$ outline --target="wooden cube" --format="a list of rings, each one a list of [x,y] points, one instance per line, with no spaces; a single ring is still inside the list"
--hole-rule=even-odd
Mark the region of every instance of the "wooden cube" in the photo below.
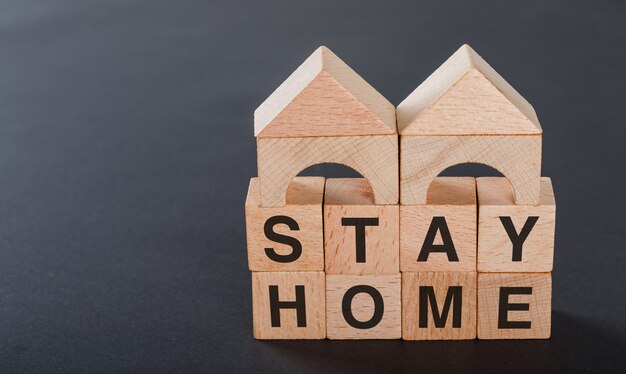
[[[401,335],[401,278],[399,273],[394,275],[366,275],[362,276],[348,275],[326,275],[327,334],[329,339],[399,339]]]
[[[540,201],[539,205],[534,206],[524,205],[515,205],[511,186],[506,178],[488,177],[477,179],[477,188],[479,208],[478,241],[478,272],[552,272],[553,264],[556,206],[551,180],[545,177],[541,178]]]
[[[405,272],[442,271],[476,271],[476,217],[477,213],[475,177],[439,177],[434,179],[429,188],[427,203],[423,205],[400,205],[400,271]]]
[[[325,178],[317,177],[296,177],[289,186],[287,194],[287,205],[280,207],[260,207],[258,178],[251,178],[245,209],[249,268],[253,271],[320,271],[324,269],[322,207]]]
[[[472,339],[476,338],[476,302],[477,272],[422,272],[418,273],[404,272],[402,276],[402,339],[407,340],[445,340]]]
[[[399,272],[399,205],[375,205],[371,188],[367,180],[362,178],[328,178],[326,182],[324,202],[324,231],[325,269],[327,274],[351,274],[355,275],[378,274],[395,274]]]
[[[252,272],[253,319],[254,337],[258,339],[324,339],[326,335],[325,282],[325,276],[323,272]]]
[[[546,339],[550,337],[551,325],[551,310],[552,280],[551,273],[478,273],[478,339]]]

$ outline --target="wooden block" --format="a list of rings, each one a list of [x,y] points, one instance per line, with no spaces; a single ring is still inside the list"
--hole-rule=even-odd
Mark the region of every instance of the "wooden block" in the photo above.
[[[493,167],[509,179],[513,187],[516,204],[535,205],[539,204],[539,186],[541,163],[541,143],[542,139],[540,135],[518,136],[461,135],[439,136],[407,136],[401,135],[401,169],[400,173],[401,187],[401,205],[408,205],[426,204],[427,200],[427,190],[434,178],[446,169],[452,166],[465,163],[480,163]]]
[[[476,332],[477,272],[422,272],[418,273],[406,272],[402,274],[402,336],[404,340],[449,340],[472,339],[476,338]]]
[[[358,172],[369,181],[372,187],[376,205],[393,205],[398,203],[399,192],[398,169],[398,139],[396,135],[384,135],[380,136],[322,137],[298,138],[257,138],[258,167],[261,199],[261,207],[284,206],[287,187],[292,179],[300,172],[309,166],[322,163],[337,163],[350,167]]]
[[[396,134],[395,107],[369,84],[326,47],[320,47],[283,83],[255,110],[255,137],[308,137],[382,135]]]
[[[514,188],[516,204],[535,205],[539,203],[539,184],[541,161],[541,142],[542,130],[535,112],[531,105],[475,52],[465,44],[441,66],[397,107],[398,128],[401,136],[401,205],[426,204],[428,187],[434,178],[448,167],[464,163],[481,163],[495,168],[510,180]]]
[[[475,177],[439,177],[434,179],[430,186],[426,205],[400,205],[400,271],[405,272],[440,271],[476,271],[476,220],[477,210]]]
[[[289,186],[287,193],[287,204],[282,207],[260,207],[258,178],[251,178],[245,209],[249,268],[253,271],[317,271],[324,270],[324,259],[322,206],[324,190],[324,178],[318,177],[296,177]]]
[[[323,272],[252,272],[253,317],[254,335],[255,339],[324,339],[326,335],[325,282],[325,276]]]
[[[520,135],[541,134],[542,130],[536,114],[532,106],[485,61],[469,45],[463,45],[400,104],[397,109],[398,128],[402,135],[473,135],[477,134],[502,135]]]
[[[327,331],[328,339],[399,339],[401,335],[401,278],[399,273],[394,275],[368,275],[364,276],[344,275],[326,275]]]
[[[366,179],[360,178],[336,178],[326,180],[324,203],[324,233],[325,269],[327,274],[351,274],[355,275],[376,274],[380,275],[389,274],[397,274],[399,270],[399,205],[375,205],[372,189]]]
[[[478,273],[478,339],[546,339],[550,337],[551,325],[551,313],[552,279],[551,273]]]
[[[552,272],[553,264],[556,206],[551,180],[545,177],[541,178],[541,195],[539,205],[534,206],[522,205],[515,205],[510,184],[505,178],[486,177],[477,179],[477,186],[479,206],[478,245],[478,272]]]

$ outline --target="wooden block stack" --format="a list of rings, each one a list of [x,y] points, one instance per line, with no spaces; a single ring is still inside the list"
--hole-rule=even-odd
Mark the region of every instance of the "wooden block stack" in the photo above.
[[[533,107],[467,45],[460,48],[396,108],[327,48],[320,47],[255,111],[259,177],[251,179],[246,204],[246,220],[249,267],[252,273],[254,336],[258,339],[394,339],[416,340],[549,338],[551,320],[551,279],[556,207],[550,178],[541,178],[541,128]],[[446,168],[463,163],[484,163],[502,172],[503,178],[439,177]],[[363,178],[297,177],[304,168],[321,163],[340,163],[360,172]]]

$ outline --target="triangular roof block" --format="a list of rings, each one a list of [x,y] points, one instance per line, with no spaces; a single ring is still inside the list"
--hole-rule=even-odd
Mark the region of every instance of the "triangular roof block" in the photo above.
[[[403,101],[397,108],[398,129],[401,135],[519,135],[541,134],[542,130],[533,107],[468,45],[463,45]]]
[[[397,134],[395,111],[395,107],[377,91],[326,47],[320,47],[255,110],[255,137],[311,137]]]

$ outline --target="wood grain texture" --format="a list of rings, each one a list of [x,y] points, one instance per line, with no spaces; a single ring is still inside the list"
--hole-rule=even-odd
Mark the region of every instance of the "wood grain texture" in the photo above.
[[[319,47],[308,59],[259,106],[255,112],[255,137],[306,137],[329,136],[379,135],[397,133],[396,126],[395,107],[353,70],[326,47]]]
[[[325,276],[323,272],[252,272],[253,319],[254,337],[258,339],[324,339],[326,335],[325,281]],[[280,327],[272,327],[271,320],[269,286],[278,286],[278,301],[287,302],[296,300],[296,286],[304,286],[306,318],[306,327],[297,327],[297,313],[295,309],[280,309]]]
[[[449,340],[472,339],[476,338],[477,272],[421,272],[417,273],[405,272],[402,276],[402,339],[407,340]],[[427,313],[427,326],[420,326],[420,291],[420,287],[432,287],[436,302],[436,309],[439,317],[444,318],[443,310],[450,287],[460,287],[461,303],[459,326],[455,327],[453,322],[454,314],[454,304],[460,301],[452,297],[444,327],[439,327],[435,325],[432,302],[428,299],[428,305],[422,307]]]
[[[367,275],[363,276],[343,275],[326,275],[327,334],[329,339],[399,339],[401,335],[401,278],[399,273],[394,275]],[[379,323],[370,328],[362,329],[351,326],[345,319],[342,308],[343,297],[351,287],[365,285],[375,288],[382,297],[384,306],[382,318]],[[368,293],[357,293],[351,301],[351,308],[352,314],[357,321],[366,322],[374,317],[374,301]]]
[[[401,135],[500,135],[541,134],[542,130],[535,112],[531,105],[472,49],[467,45],[463,45],[404,100],[397,108],[398,127]]]
[[[546,339],[550,337],[551,325],[552,273],[478,273],[478,339]],[[509,310],[505,317],[500,311],[500,295],[502,287],[530,287],[532,294],[508,295],[508,304],[528,304],[528,310]],[[530,328],[499,328],[499,319],[501,315],[509,321],[530,321]]]
[[[375,203],[379,205],[393,205],[398,203],[399,193],[398,166],[398,139],[396,135],[377,136],[331,137],[299,138],[257,138],[257,154],[261,201],[261,206],[267,207],[276,206],[283,206],[285,202],[285,193],[290,182],[297,174],[309,166],[324,163],[338,163],[352,168],[366,178],[372,187]]]
[[[399,270],[399,205],[375,205],[372,189],[367,180],[360,178],[328,178],[326,182],[324,205],[324,233],[325,269],[327,274],[351,274],[355,275],[376,274],[397,274]],[[343,218],[374,218],[378,220],[378,225],[365,227],[365,262],[357,262],[357,252],[356,227],[342,224]]]
[[[438,271],[476,271],[476,235],[477,213],[475,177],[438,177],[433,180],[428,191],[427,203],[423,205],[400,205],[400,271],[405,272]],[[434,217],[443,217],[450,234],[450,238],[458,261],[451,261],[446,252],[430,252],[425,261],[417,261],[426,240],[429,229],[433,223]],[[427,241],[436,245],[444,244],[442,234],[438,228],[434,242]]]
[[[531,205],[538,205],[540,194],[539,184],[541,167],[541,151],[542,137],[537,135],[527,136],[401,136],[400,173],[401,195],[401,205],[408,205],[426,204],[427,200],[427,191],[434,178],[450,166],[466,163],[480,163],[493,167],[509,179],[513,187],[516,204]]]
[[[245,208],[248,258],[249,270],[254,271],[320,271],[324,269],[323,226],[322,208],[325,180],[321,177],[296,177],[289,186],[287,193],[287,204],[282,207],[260,207],[258,178],[251,178]],[[270,218],[277,216],[288,216],[298,224],[297,230],[293,230],[286,224],[282,223],[272,226],[273,232],[295,238],[299,241],[301,248],[301,255],[294,262],[276,262],[267,255],[265,249],[270,247],[277,254],[281,256],[287,256],[293,252],[293,248],[289,244],[279,243],[268,239],[264,231],[265,224]]]
[[[479,206],[478,245],[478,271],[485,272],[552,272],[553,264],[556,210],[556,206],[552,184],[550,178],[541,177],[541,189],[539,205],[534,206],[522,205],[515,205],[510,184],[505,178],[487,177],[477,179],[477,187]],[[529,232],[521,248],[521,261],[513,261],[513,244],[500,217],[510,217],[516,233],[520,235],[529,217],[538,217],[537,221]]]

